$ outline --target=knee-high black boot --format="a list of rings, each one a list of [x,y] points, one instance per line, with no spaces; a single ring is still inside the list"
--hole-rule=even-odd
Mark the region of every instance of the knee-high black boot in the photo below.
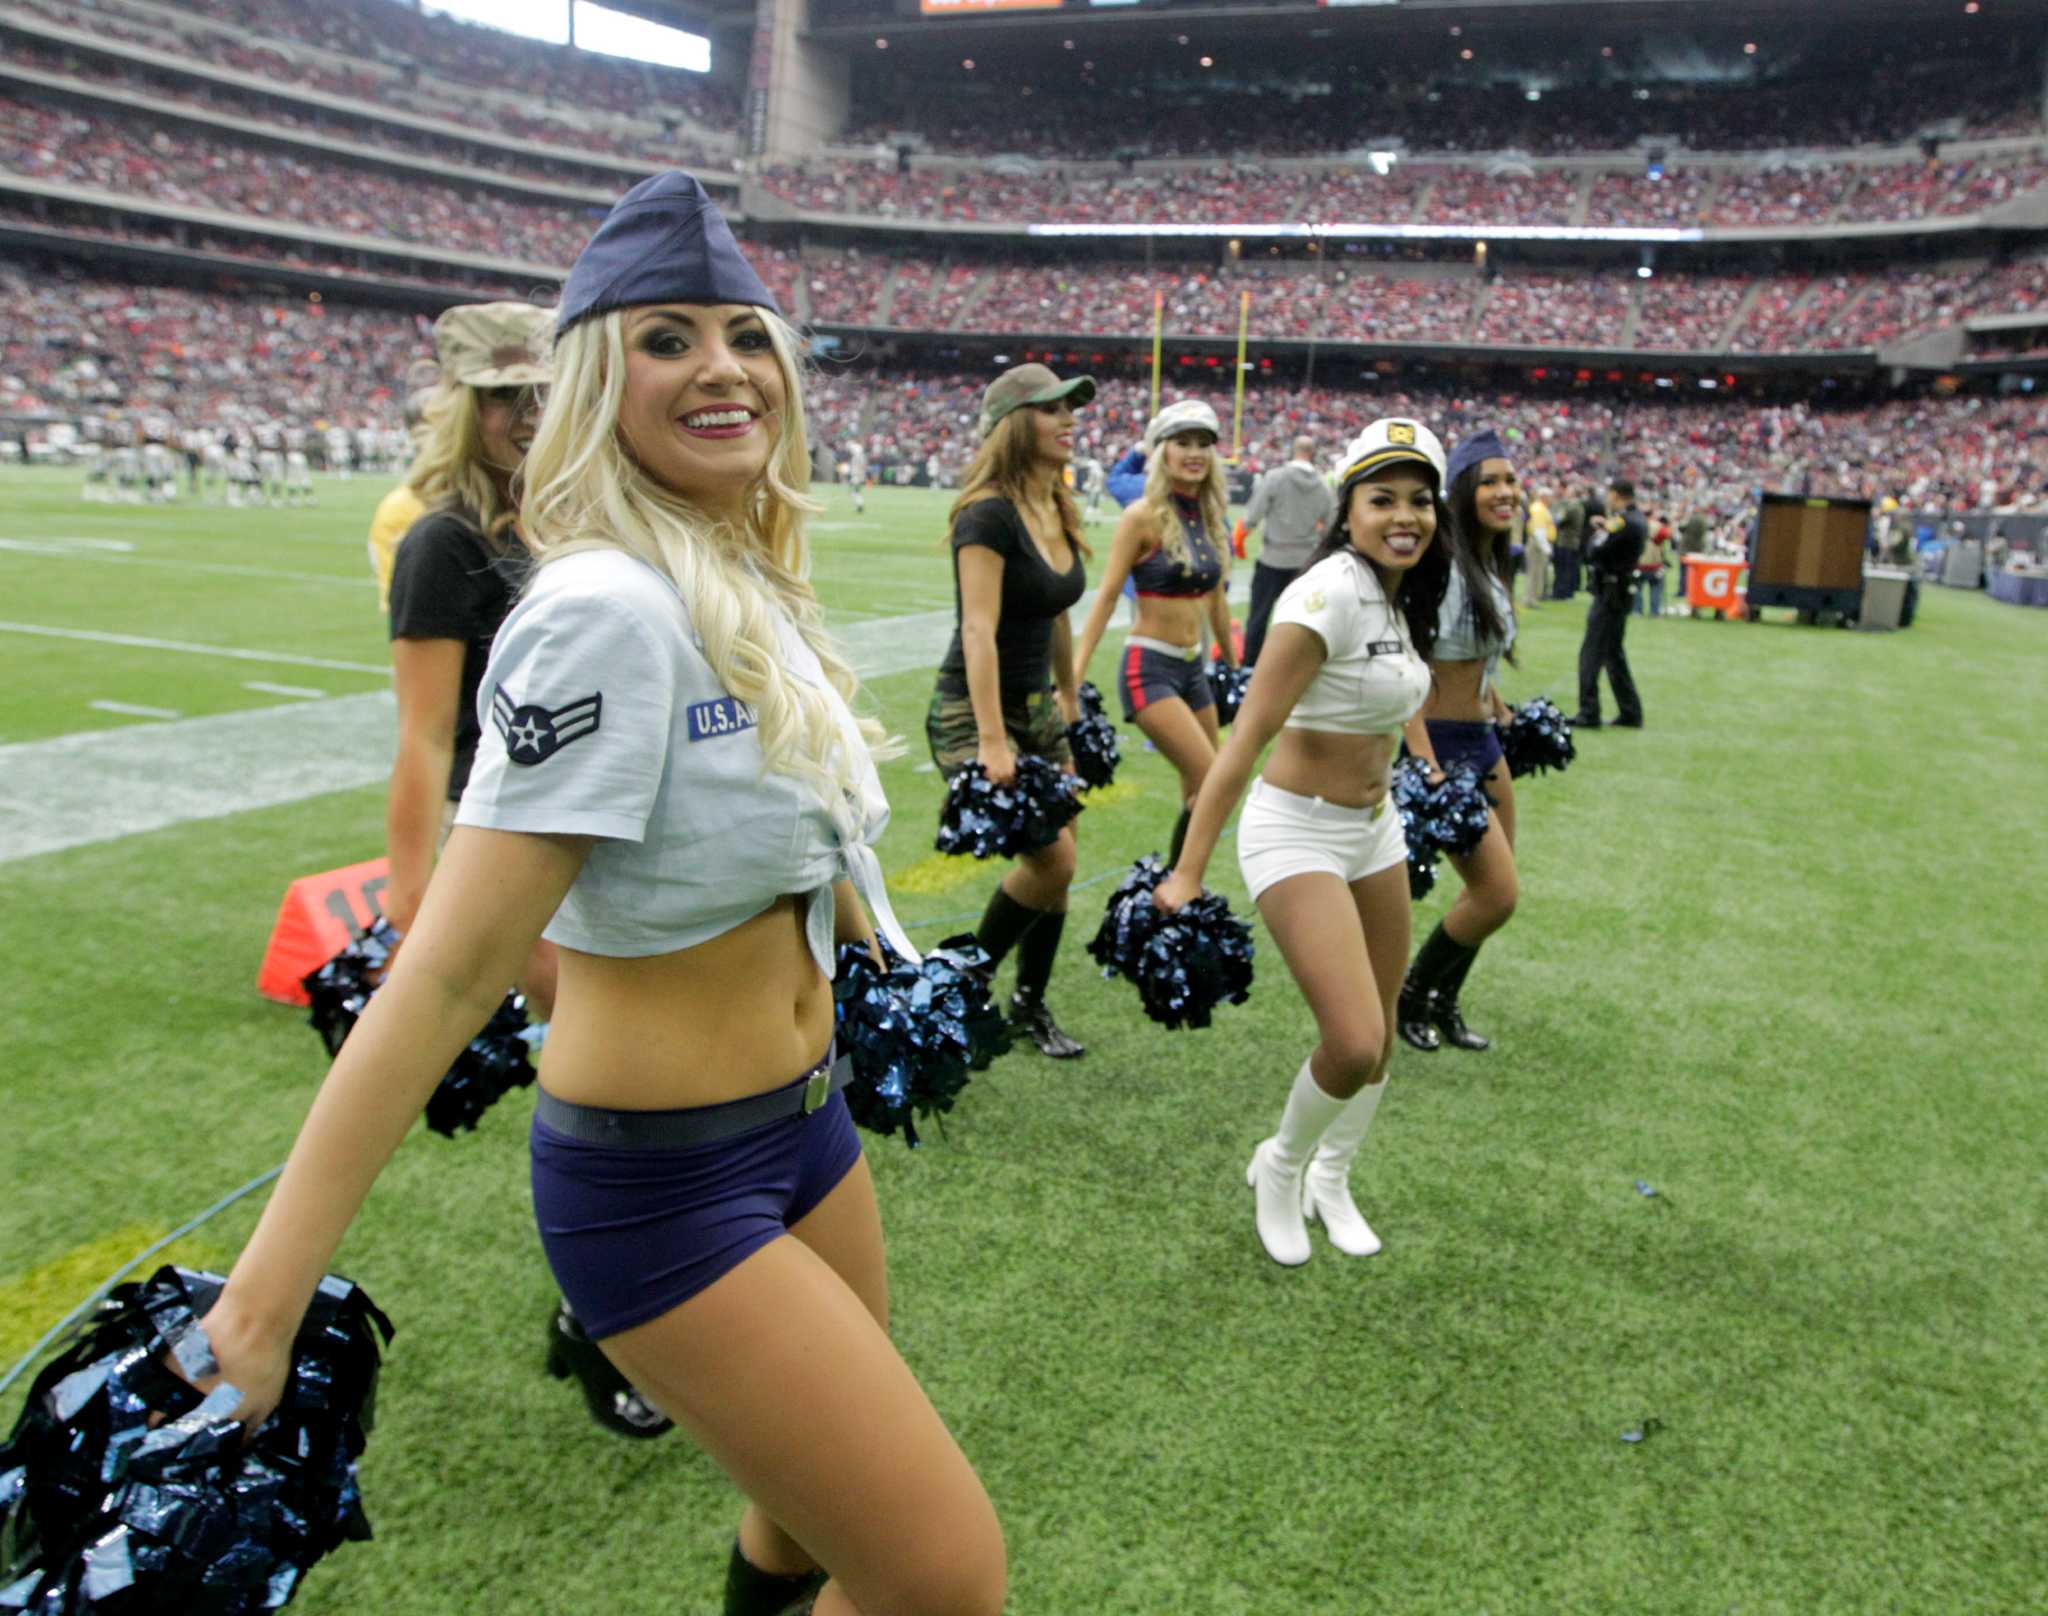
[[[1169,871],[1176,865],[1180,856],[1191,821],[1192,804],[1184,806],[1176,822],[1171,841],[1167,864]]]
[[[999,886],[988,903],[976,934],[976,942],[991,957],[991,973],[1041,917],[1043,913],[1018,902]]]
[[[723,1607],[724,1616],[805,1616],[827,1578],[824,1571],[787,1575],[765,1572],[746,1560],[736,1538],[730,1555]]]
[[[1085,1047],[1057,1026],[1045,1001],[1045,993],[1067,918],[1064,911],[1042,912],[1018,944],[1018,965],[1015,994],[1011,1006],[1011,1023],[1028,1035],[1041,1053],[1055,1059],[1077,1058],[1085,1053]]]
[[[1473,1053],[1490,1048],[1490,1040],[1470,1028],[1464,1021],[1458,1002],[1465,981],[1477,956],[1478,948],[1457,945],[1463,953],[1438,980],[1431,997],[1431,1007],[1434,1023],[1444,1040],[1456,1047]]]
[[[1472,951],[1451,937],[1440,922],[1425,940],[1405,977],[1397,1012],[1397,1029],[1403,1040],[1419,1050],[1431,1053],[1442,1046],[1437,1009],[1437,991],[1443,982]]]

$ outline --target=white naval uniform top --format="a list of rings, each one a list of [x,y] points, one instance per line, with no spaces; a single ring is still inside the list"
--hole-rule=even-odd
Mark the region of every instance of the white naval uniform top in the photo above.
[[[1274,607],[1269,625],[1295,624],[1314,632],[1325,646],[1325,661],[1290,713],[1283,727],[1337,733],[1396,735],[1423,704],[1430,689],[1429,666],[1417,654],[1404,619],[1391,605],[1371,566],[1355,554],[1339,551],[1310,566],[1289,584]]]

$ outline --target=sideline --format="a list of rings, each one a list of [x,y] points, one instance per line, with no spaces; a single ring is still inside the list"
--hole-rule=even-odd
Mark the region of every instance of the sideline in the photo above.
[[[395,732],[395,700],[388,691],[96,731],[0,747],[0,863],[373,784],[389,776]]]
[[[389,664],[367,664],[288,653],[166,640],[147,637],[0,620],[0,632],[248,661],[389,676]]]
[[[0,747],[0,863],[371,785],[388,778],[395,745],[395,700],[388,690],[201,717],[127,726]],[[863,680],[936,667],[952,637],[951,609],[832,625],[834,634]],[[387,675],[388,667],[279,653],[0,621],[0,631],[229,659]],[[1249,568],[1243,568],[1230,594],[1235,605],[1248,598]],[[1128,602],[1123,602],[1112,628],[1128,621]]]

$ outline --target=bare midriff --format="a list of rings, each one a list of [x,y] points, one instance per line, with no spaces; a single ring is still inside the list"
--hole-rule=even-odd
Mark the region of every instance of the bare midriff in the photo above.
[[[1485,658],[1465,661],[1432,661],[1430,666],[1433,677],[1430,694],[1422,710],[1423,718],[1456,722],[1485,721],[1495,717],[1491,704],[1483,695],[1486,666]]]
[[[1188,648],[1201,645],[1208,608],[1209,596],[1175,596],[1139,593],[1136,602],[1134,616],[1129,633]]]
[[[557,1002],[540,1063],[540,1083],[551,1095],[572,1103],[622,1110],[661,1110],[712,1105],[782,1086],[812,1067],[828,1047],[835,1021],[831,984],[822,976],[806,942],[804,898],[789,894],[761,914],[703,944],[664,955],[613,958],[561,948]]]
[[[1387,795],[1390,767],[1401,737],[1375,734],[1362,735],[1286,727],[1275,740],[1262,771],[1262,778],[1274,787],[1303,796],[1317,797],[1341,807],[1365,808],[1377,805]]]

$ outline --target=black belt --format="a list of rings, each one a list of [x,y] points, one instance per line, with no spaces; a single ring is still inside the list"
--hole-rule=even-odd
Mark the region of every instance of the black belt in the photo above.
[[[815,1068],[787,1085],[755,1095],[703,1107],[669,1110],[617,1110],[570,1103],[539,1089],[534,1112],[536,1120],[581,1143],[628,1148],[676,1148],[713,1142],[782,1120],[814,1113],[852,1078],[851,1055],[830,1053]]]

